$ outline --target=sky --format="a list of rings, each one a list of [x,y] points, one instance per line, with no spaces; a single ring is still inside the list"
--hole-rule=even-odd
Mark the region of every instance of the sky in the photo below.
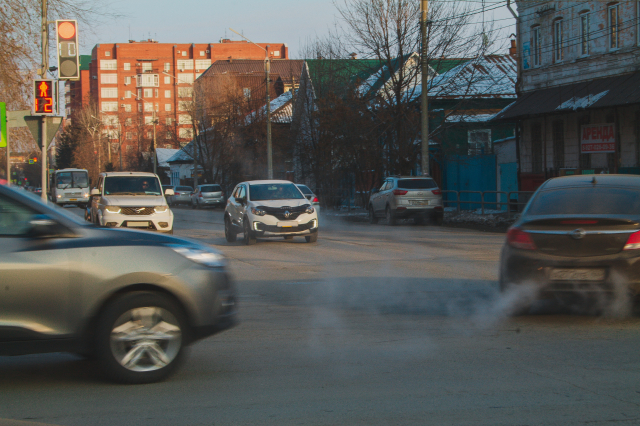
[[[90,54],[94,45],[100,43],[126,43],[129,39],[140,40],[151,38],[161,43],[202,43],[219,42],[222,37],[237,40],[242,39],[228,29],[232,28],[257,43],[288,43],[291,59],[300,58],[302,48],[307,40],[326,35],[329,28],[339,19],[333,0],[141,0],[113,0],[110,4],[113,12],[123,16],[115,20],[109,19],[87,31],[79,27],[81,54]],[[514,20],[502,1],[485,0],[486,8],[492,8],[501,5],[498,9],[485,13],[485,19],[499,19],[497,27],[512,26],[500,31],[505,40],[511,32],[515,32]],[[472,2],[474,10],[481,7],[482,0],[459,0]]]

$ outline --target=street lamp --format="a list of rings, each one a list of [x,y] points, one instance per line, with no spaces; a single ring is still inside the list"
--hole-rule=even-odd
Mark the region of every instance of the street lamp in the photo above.
[[[267,150],[268,172],[268,179],[273,179],[272,152],[271,129],[270,104],[269,84],[270,62],[270,57],[268,51],[269,45],[266,46],[267,49],[265,49],[231,28],[229,29],[238,35],[239,35],[251,43],[255,45],[261,49],[265,51],[265,63],[266,85],[266,102],[267,124]]]
[[[157,122],[156,118],[155,107],[153,103],[141,98],[138,96],[132,93],[135,98],[143,102],[146,102],[152,105],[152,113],[153,135],[153,173],[157,175],[157,156],[156,127]]]

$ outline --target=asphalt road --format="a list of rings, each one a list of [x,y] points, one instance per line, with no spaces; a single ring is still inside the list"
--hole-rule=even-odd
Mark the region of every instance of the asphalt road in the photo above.
[[[318,243],[309,245],[301,237],[293,240],[259,240],[255,246],[225,243],[221,210],[195,210],[176,208],[175,234],[211,244],[226,254],[238,288],[241,324],[233,329],[195,344],[182,368],[166,382],[129,387],[103,382],[91,363],[63,353],[0,358],[0,418],[63,425],[450,425],[559,425],[640,424],[640,320],[636,317],[620,318],[572,313],[542,304],[535,315],[512,317],[506,315],[519,295],[499,296],[497,286],[498,256],[505,235],[467,230],[403,224],[396,227],[353,223],[322,217]]]

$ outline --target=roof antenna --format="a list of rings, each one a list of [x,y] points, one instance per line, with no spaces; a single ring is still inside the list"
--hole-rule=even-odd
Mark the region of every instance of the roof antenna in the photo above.
[[[591,183],[595,185],[597,182],[596,178],[597,177],[593,176],[592,181]]]

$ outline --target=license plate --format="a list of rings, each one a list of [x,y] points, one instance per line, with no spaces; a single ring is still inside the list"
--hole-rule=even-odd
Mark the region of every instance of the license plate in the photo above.
[[[129,221],[131,222],[127,222],[127,227],[148,227],[148,222],[133,222]]]
[[[298,223],[296,222],[291,221],[287,222],[277,222],[277,226],[280,227],[297,227],[298,225]]]
[[[594,269],[552,268],[550,272],[550,279],[553,281],[603,281],[605,278],[605,269]]]
[[[429,205],[429,201],[427,200],[409,200],[410,205]]]
[[[77,198],[71,198],[70,201],[77,201]]]

